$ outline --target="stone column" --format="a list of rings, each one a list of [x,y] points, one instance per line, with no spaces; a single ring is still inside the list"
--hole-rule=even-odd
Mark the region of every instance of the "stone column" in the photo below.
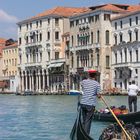
[[[27,83],[28,85],[27,80],[28,80],[27,77],[27,70],[25,76],[25,81],[26,89],[24,90],[27,90],[27,85],[28,87]]]
[[[32,79],[32,74],[29,74],[29,88],[31,92],[32,88],[32,80],[31,77]]]
[[[32,89],[34,92],[34,79],[35,81],[34,75],[32,75]]]
[[[38,73],[39,82],[38,86],[39,84],[39,92],[41,89],[41,75],[42,74]]]
[[[21,91],[24,91],[24,74],[22,72],[21,79]]]
[[[37,92],[39,88],[38,85],[38,74],[37,71],[35,77],[36,75],[35,79],[36,77],[36,88]]]
[[[45,89],[45,74],[46,73],[42,72],[43,84],[43,92]]]

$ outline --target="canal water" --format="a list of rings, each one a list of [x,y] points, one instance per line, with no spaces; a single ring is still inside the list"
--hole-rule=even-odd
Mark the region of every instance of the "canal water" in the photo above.
[[[5,95],[0,95],[0,140],[69,140],[69,135],[74,123],[76,117],[77,105],[77,96],[62,95],[32,96],[27,96]],[[118,106],[123,105],[127,105],[127,96],[106,96],[105,98],[109,105],[113,105]],[[98,140],[99,136],[101,132],[109,123],[97,122],[93,122],[92,124],[91,135],[95,140]],[[98,102],[97,109],[104,108],[106,108],[101,100],[98,100]],[[140,110],[140,98],[138,98],[138,110]]]

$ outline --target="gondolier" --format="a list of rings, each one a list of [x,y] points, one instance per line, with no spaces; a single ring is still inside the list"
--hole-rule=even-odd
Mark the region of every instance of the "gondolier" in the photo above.
[[[132,103],[134,106],[134,112],[138,111],[137,110],[137,99],[138,87],[135,83],[135,81],[133,80],[131,85],[129,85],[128,90],[128,101],[129,107],[129,111],[132,112]]]
[[[88,71],[89,77],[90,78],[82,80],[80,84],[81,84],[82,90],[83,92],[80,103],[82,111],[83,121],[83,126],[85,130],[89,135],[90,131],[92,119],[94,112],[96,104],[96,96],[100,97],[100,94],[99,94],[101,90],[100,85],[96,80],[97,72],[96,70],[90,70]]]

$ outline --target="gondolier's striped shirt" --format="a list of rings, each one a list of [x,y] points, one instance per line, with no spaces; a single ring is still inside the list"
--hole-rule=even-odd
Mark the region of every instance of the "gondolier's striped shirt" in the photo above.
[[[99,92],[100,94],[101,89],[99,83],[96,81],[92,79],[86,79],[82,81],[80,82],[82,83],[80,83],[82,87],[83,93],[83,95],[82,95],[80,103],[83,104],[87,105],[96,106],[96,96]]]

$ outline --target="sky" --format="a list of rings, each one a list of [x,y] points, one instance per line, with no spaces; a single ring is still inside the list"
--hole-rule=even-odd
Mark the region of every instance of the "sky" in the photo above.
[[[139,4],[140,2],[140,0],[125,0],[124,2],[121,0],[101,0],[103,1],[95,0],[0,0],[0,38],[5,38],[7,39],[12,38],[16,40],[17,40],[17,27],[16,23],[18,22],[26,19],[44,11],[51,8],[59,6],[74,7],[85,7],[98,5],[110,3],[123,4],[134,4],[132,5]]]

